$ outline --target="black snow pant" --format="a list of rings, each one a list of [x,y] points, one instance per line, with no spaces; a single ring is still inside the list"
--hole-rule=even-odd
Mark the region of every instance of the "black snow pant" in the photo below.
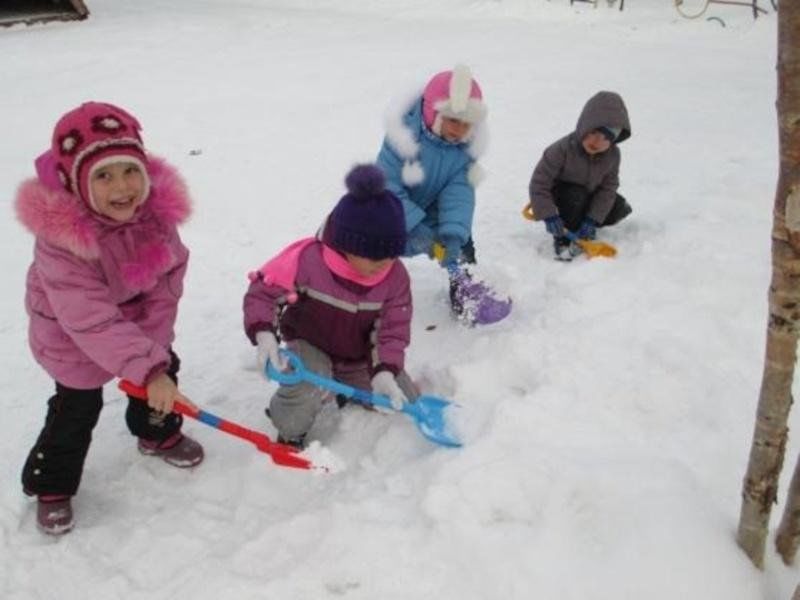
[[[459,262],[463,264],[477,264],[474,242],[471,236],[466,243],[462,247]],[[449,295],[452,309],[457,314],[463,313],[463,307],[457,296],[458,286],[461,281],[451,277],[449,285]]]
[[[56,382],[56,393],[49,400],[45,424],[27,458],[22,471],[22,483],[25,493],[31,495],[74,495],[78,489],[93,430],[98,421],[103,404],[102,387],[91,389],[74,389]],[[175,413],[164,415],[149,408],[146,402],[129,396],[125,418],[128,428],[133,435],[147,440],[162,441],[179,431],[182,424],[182,417]],[[179,358],[170,350],[171,363],[167,373],[177,384],[177,375],[180,365]]]
[[[567,229],[571,231],[576,231],[587,214],[594,196],[584,187],[579,185],[561,181],[557,181],[552,191],[554,201],[561,217]],[[632,209],[623,196],[616,194],[614,203],[609,213],[604,221],[597,226],[601,227],[614,225],[632,213]]]
[[[476,264],[476,255],[474,242],[471,236],[461,249],[461,254],[460,261],[467,264]]]

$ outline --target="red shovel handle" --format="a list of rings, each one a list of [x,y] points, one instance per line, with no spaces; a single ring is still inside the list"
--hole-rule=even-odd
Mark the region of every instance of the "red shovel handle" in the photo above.
[[[147,402],[148,397],[146,388],[142,386],[139,386],[127,380],[120,380],[120,381],[117,387],[128,395]],[[175,412],[193,418],[197,418],[197,414],[201,411],[196,410],[182,402],[176,401],[173,405],[173,412]]]
[[[249,429],[236,423],[224,419],[200,409],[195,409],[177,400],[173,406],[174,412],[190,417],[233,436],[253,443],[258,450],[270,455],[273,461],[278,465],[303,469],[310,469],[315,468],[308,459],[298,455],[299,450],[291,446],[274,442],[266,434]],[[147,390],[143,386],[138,386],[127,380],[121,380],[118,385],[121,390],[132,397],[147,401]]]

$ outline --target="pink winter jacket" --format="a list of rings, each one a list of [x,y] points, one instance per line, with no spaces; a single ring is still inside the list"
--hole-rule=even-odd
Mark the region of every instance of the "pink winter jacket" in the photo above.
[[[143,386],[155,375],[166,370],[170,361],[168,350],[173,342],[177,305],[182,292],[189,252],[180,240],[176,226],[189,218],[190,202],[185,184],[175,169],[159,159],[150,157],[148,167],[151,184],[150,196],[130,222],[118,223],[92,212],[75,196],[47,186],[38,178],[21,183],[16,200],[17,217],[36,237],[33,262],[28,272],[26,287],[26,309],[30,317],[29,342],[35,358],[56,381],[73,388],[88,389],[99,387],[114,377],[121,377]]]

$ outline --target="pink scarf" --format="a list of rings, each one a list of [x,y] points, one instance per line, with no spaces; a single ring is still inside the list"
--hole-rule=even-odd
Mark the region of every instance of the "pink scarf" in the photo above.
[[[297,241],[287,247],[256,271],[248,274],[249,280],[254,281],[260,277],[265,285],[278,285],[288,291],[287,302],[293,304],[298,299],[294,284],[297,272],[300,255],[307,246],[318,241],[315,237],[308,237]],[[382,282],[391,270],[393,263],[388,264],[386,268],[371,276],[364,276],[357,272],[344,256],[322,243],[322,254],[324,263],[331,272],[345,279],[366,287],[372,287]]]
[[[366,287],[373,287],[383,281],[389,273],[395,263],[391,262],[384,269],[368,277],[357,272],[344,256],[323,243],[322,257],[327,267],[335,274],[345,279]]]

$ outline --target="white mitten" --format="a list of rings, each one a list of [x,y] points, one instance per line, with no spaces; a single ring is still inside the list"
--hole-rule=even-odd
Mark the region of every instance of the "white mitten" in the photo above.
[[[396,410],[401,411],[407,399],[405,395],[397,383],[395,378],[391,372],[384,370],[379,372],[372,377],[371,383],[373,392],[386,396],[390,399],[392,407]]]
[[[287,360],[280,354],[278,341],[273,333],[269,331],[259,331],[256,335],[258,361],[260,368],[264,368],[266,364],[267,360],[279,371],[283,371],[287,366]]]

